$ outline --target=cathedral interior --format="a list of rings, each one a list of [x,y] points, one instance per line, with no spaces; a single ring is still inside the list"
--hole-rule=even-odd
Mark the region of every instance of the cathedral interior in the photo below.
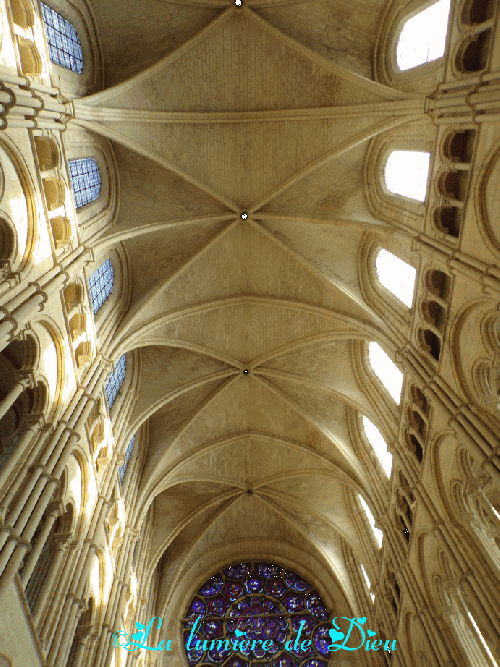
[[[492,0],[0,0],[0,667],[500,667],[500,4]]]

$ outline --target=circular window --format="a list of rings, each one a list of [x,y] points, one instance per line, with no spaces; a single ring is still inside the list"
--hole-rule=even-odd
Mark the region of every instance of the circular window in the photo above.
[[[212,667],[216,665],[231,667],[326,667],[330,640],[328,632],[331,627],[325,605],[312,585],[292,571],[275,564],[258,562],[233,565],[215,574],[202,585],[189,605],[183,630],[184,646],[191,667]]]

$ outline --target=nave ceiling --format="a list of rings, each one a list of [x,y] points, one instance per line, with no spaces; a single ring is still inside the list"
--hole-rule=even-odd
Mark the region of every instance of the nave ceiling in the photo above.
[[[388,332],[383,319],[366,300],[360,278],[367,269],[361,259],[368,232],[398,242],[393,229],[373,215],[367,201],[365,168],[370,139],[415,120],[424,122],[422,101],[385,87],[371,80],[373,53],[385,3],[342,2],[252,3],[240,8],[219,2],[166,3],[149,1],[147,14],[132,0],[126,4],[97,0],[92,3],[102,47],[105,90],[74,102],[77,125],[110,140],[115,155],[119,186],[119,209],[114,224],[95,236],[97,247],[104,254],[114,243],[122,242],[130,272],[130,304],[112,344],[116,356],[136,350],[140,385],[130,421],[129,436],[147,422],[149,446],[140,492],[138,527],[153,502],[155,533],[150,567],[165,553],[165,591],[189,571],[201,580],[224,560],[245,559],[250,553],[285,560],[307,574],[324,567],[341,588],[322,593],[338,607],[353,600],[342,548],[345,542],[362,558],[363,547],[351,508],[356,492],[369,490],[369,478],[352,435],[358,412],[375,420],[374,408],[367,397],[359,360],[368,340],[386,341]],[[207,571],[192,570],[201,558]]]

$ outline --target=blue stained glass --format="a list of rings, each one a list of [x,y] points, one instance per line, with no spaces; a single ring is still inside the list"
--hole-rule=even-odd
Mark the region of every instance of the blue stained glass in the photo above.
[[[286,607],[290,612],[294,612],[302,610],[304,606],[304,601],[302,596],[298,594],[288,595],[285,599],[285,603]]]
[[[288,571],[284,574],[284,579],[288,586],[294,590],[300,592],[308,590],[312,587],[309,584],[292,572]]]
[[[110,375],[105,387],[105,393],[107,401],[108,409],[111,410],[111,408],[114,403],[125,376],[126,366],[125,355],[122,355],[115,364],[115,370]]]
[[[79,208],[95,200],[99,197],[101,188],[101,181],[99,169],[95,160],[91,158],[81,158],[83,159],[70,160],[68,163],[70,181],[76,208]]]
[[[188,608],[186,628],[192,628],[195,615],[207,617],[197,628],[196,640],[210,640],[216,637],[226,637],[233,645],[237,638],[236,630],[245,633],[247,638],[261,640],[252,650],[251,645],[228,657],[227,652],[208,646],[208,652],[187,652],[191,667],[257,667],[327,667],[322,658],[326,647],[330,644],[324,620],[328,618],[325,606],[318,594],[309,583],[296,574],[275,564],[259,563],[239,563],[226,568],[213,576],[202,585]],[[286,641],[297,634],[302,621],[301,639],[311,639],[311,646],[304,651],[286,650]],[[271,644],[270,650],[264,651],[261,644],[268,639]]]
[[[241,564],[239,565],[232,566],[223,571],[224,575],[229,578],[238,580],[248,577],[250,571],[247,564]]]
[[[280,576],[284,569],[276,565],[263,563],[259,563],[255,566],[258,573],[262,576],[267,579]]]
[[[234,582],[226,583],[224,591],[229,600],[232,601],[236,600],[242,596],[244,591],[243,587],[241,584]]]
[[[223,587],[224,583],[222,576],[220,574],[215,576],[210,579],[199,589],[198,593],[203,596],[210,597],[215,595],[220,592]]]
[[[92,310],[95,315],[111,293],[113,288],[113,283],[114,277],[112,264],[110,259],[108,259],[89,277],[88,284]]]
[[[249,577],[245,582],[245,587],[248,593],[257,592],[261,592],[263,589],[263,581],[256,577]]]
[[[51,8],[43,3],[41,3],[43,17],[49,50],[49,56],[51,61],[76,73],[81,74],[83,70],[83,54],[80,42],[76,31],[72,24],[61,16]]]
[[[225,613],[228,605],[227,601],[222,597],[217,597],[209,601],[209,606],[208,604],[210,614],[221,616]]]
[[[119,468],[118,475],[121,483],[123,483],[124,478],[127,467],[132,453],[135,439],[135,434],[131,439],[128,445],[125,453],[124,462]]]

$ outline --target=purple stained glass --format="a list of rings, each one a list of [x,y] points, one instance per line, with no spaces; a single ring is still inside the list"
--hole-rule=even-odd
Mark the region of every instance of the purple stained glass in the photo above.
[[[202,629],[204,636],[211,639],[214,638],[222,636],[222,622],[215,620],[208,620],[203,624]]]
[[[221,596],[219,596],[209,601],[208,605],[209,613],[213,615],[219,616],[223,616],[227,608],[228,604],[225,598]]]
[[[246,591],[249,593],[259,592],[263,591],[264,583],[260,578],[256,577],[250,577],[246,579],[245,584]]]
[[[202,585],[188,608],[185,630],[193,628],[193,619],[200,615],[205,619],[199,623],[190,651],[186,651],[191,667],[305,667],[327,667],[323,661],[325,640],[322,620],[328,620],[326,609],[317,592],[313,590],[310,584],[295,573],[276,564],[259,562],[234,564],[215,574]],[[287,641],[296,637],[302,622],[301,643],[308,638],[312,643],[306,651],[285,648]],[[233,645],[241,634],[236,635],[236,629],[251,641],[237,652],[224,648],[227,640]],[[262,644],[267,640],[270,644],[265,651]],[[190,633],[185,633],[186,640]],[[199,647],[196,651],[196,640]]]
[[[259,563],[255,566],[257,573],[267,579],[280,576],[283,572],[283,568],[273,564]]]
[[[295,591],[302,592],[310,589],[312,587],[308,583],[299,577],[293,572],[287,571],[284,576],[284,580],[289,587]]]
[[[222,577],[219,573],[210,579],[199,589],[198,593],[203,596],[210,597],[216,595],[223,588],[224,582]]]
[[[329,631],[332,627],[326,624],[318,626],[314,632],[313,637],[313,644],[317,651],[323,655],[328,656],[329,652],[327,647],[331,644],[331,640],[329,636]]]
[[[240,580],[245,578],[249,576],[250,572],[249,565],[247,564],[242,564],[238,565],[231,566],[222,572],[223,574],[230,579]]]
[[[230,582],[225,584],[224,592],[230,601],[234,601],[241,597],[244,592],[244,588],[240,583],[234,582]]]
[[[324,606],[318,594],[314,591],[307,596],[306,601],[306,605],[309,612],[315,617],[322,620],[328,620],[328,615]]]
[[[273,667],[296,667],[297,663],[293,660],[290,658],[286,656],[280,656],[282,657],[276,659],[272,662]]]
[[[298,594],[290,594],[285,599],[285,604],[288,611],[293,612],[301,611],[304,606],[304,600],[302,595]]]
[[[288,590],[284,583],[278,579],[274,579],[267,582],[266,591],[268,595],[278,598],[281,598]]]
[[[302,631],[308,634],[310,634],[313,627],[318,622],[309,615],[303,614],[305,615],[298,615],[293,617],[292,625],[294,634],[298,632],[302,622],[304,623]]]

